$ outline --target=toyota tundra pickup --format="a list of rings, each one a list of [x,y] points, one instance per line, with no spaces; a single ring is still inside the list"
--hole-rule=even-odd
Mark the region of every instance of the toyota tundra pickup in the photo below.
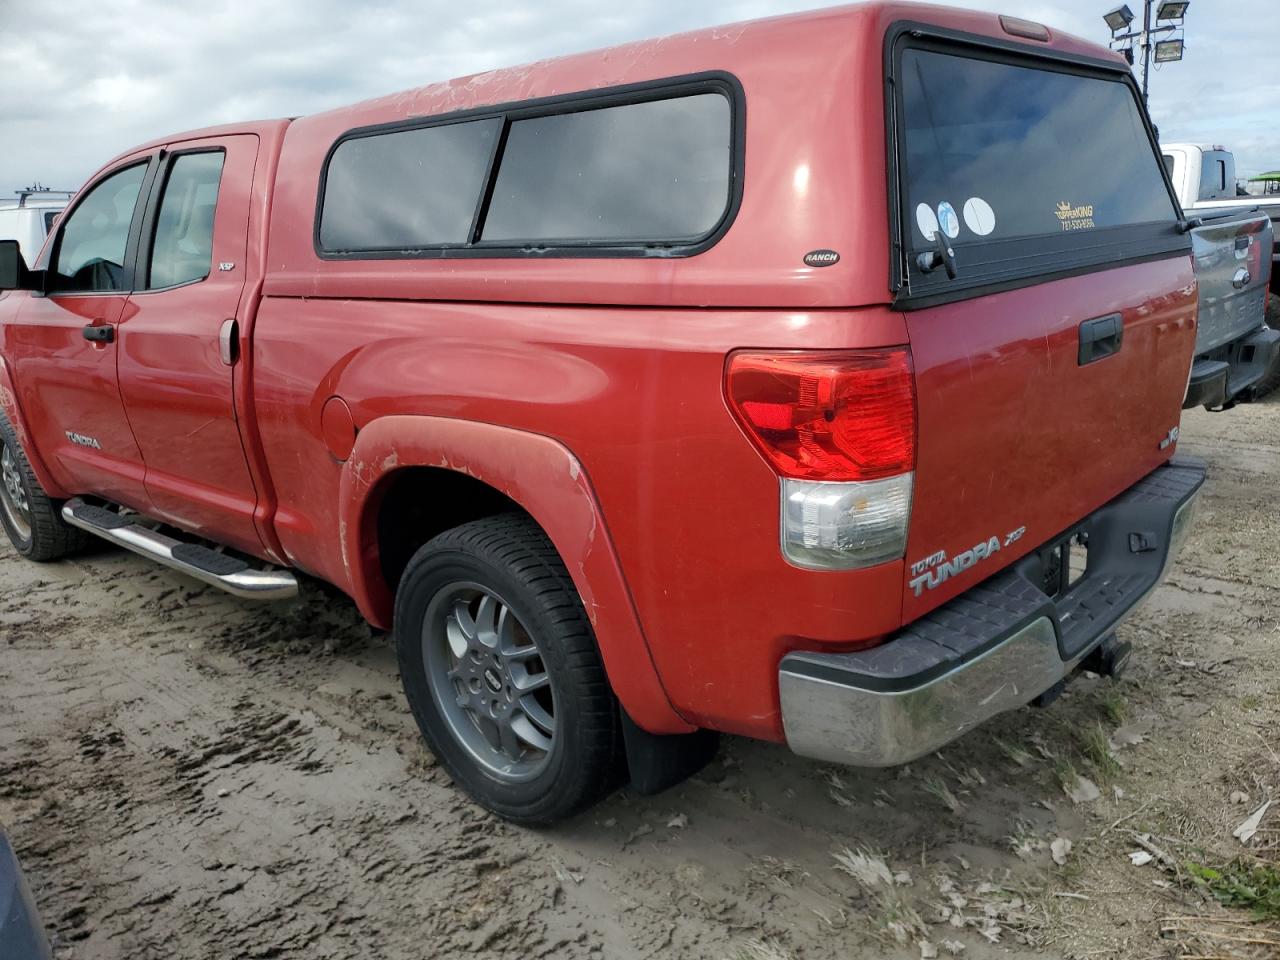
[[[345,590],[372,624],[392,631],[408,702],[428,744],[458,784],[491,809],[518,822],[550,822],[583,808],[626,778],[642,793],[677,782],[712,755],[718,731],[782,742],[801,755],[860,766],[897,765],[937,749],[996,714],[1048,699],[1083,666],[1113,671],[1125,657],[1116,627],[1155,586],[1186,533],[1205,468],[1174,453],[1196,333],[1197,284],[1189,238],[1126,62],[1104,49],[1028,21],[939,7],[873,3],[720,28],[446,82],[300,119],[240,124],[161,138],[113,159],[88,181],[28,271],[12,244],[0,244],[3,523],[19,555],[50,562],[97,536],[242,597],[288,598],[303,572]]]

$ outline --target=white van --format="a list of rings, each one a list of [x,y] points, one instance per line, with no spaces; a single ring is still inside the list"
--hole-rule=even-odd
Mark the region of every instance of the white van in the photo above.
[[[54,223],[73,195],[73,191],[58,191],[37,187],[17,191],[17,200],[0,200],[0,239],[15,239],[19,241],[27,266],[31,267]]]

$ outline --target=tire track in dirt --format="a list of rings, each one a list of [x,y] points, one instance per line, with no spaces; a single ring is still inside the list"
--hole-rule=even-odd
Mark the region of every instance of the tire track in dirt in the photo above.
[[[1158,945],[1158,933],[1142,911],[1070,910],[1091,866],[1053,863],[1048,842],[1064,836],[1098,858],[1128,860],[1099,840],[1099,829],[1149,800],[1238,776],[1239,752],[1205,750],[1222,706],[1277,685],[1277,658],[1267,656],[1277,624],[1275,462],[1280,406],[1265,403],[1219,416],[1191,413],[1184,423],[1184,449],[1209,458],[1214,471],[1184,562],[1124,632],[1138,646],[1132,674],[1121,686],[1084,678],[1053,708],[1004,716],[942,753],[896,771],[842,771],[795,758],[780,746],[728,739],[718,760],[691,781],[655,799],[620,794],[571,823],[541,833],[513,828],[468,803],[424,750],[400,693],[393,650],[361,621],[350,601],[309,582],[299,603],[250,607],[128,555],[99,550],[62,565],[33,566],[0,547],[0,815],[8,824],[59,952],[63,958],[472,956],[481,957],[919,957],[918,939],[964,943],[967,957],[1057,956]],[[1108,780],[1090,766],[1083,738],[1096,727],[1112,728],[1117,699],[1149,733]],[[848,848],[881,857],[905,879],[888,893],[837,870],[832,856]],[[1092,804],[1073,806],[1059,784],[1065,766],[1098,779],[1105,794]],[[1150,878],[1121,871],[1091,881],[1110,889],[1135,884],[1119,902],[1145,903]],[[910,929],[899,945],[892,925],[902,916]],[[1271,705],[1250,721],[1276,719]]]

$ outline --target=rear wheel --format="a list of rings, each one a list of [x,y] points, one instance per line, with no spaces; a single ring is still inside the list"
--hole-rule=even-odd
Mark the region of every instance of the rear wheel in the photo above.
[[[397,595],[395,633],[402,679],[410,706],[428,744],[453,779],[485,807],[512,821],[549,824],[571,815],[603,796],[617,782],[620,730],[618,709],[575,587],[550,541],[530,520],[514,513],[466,523],[431,540],[410,560]]]
[[[62,521],[58,504],[47,496],[37,480],[9,422],[0,416],[0,524],[18,553],[28,559],[41,562],[59,559],[81,549],[87,540],[87,535]]]
[[[1255,390],[1255,397],[1260,398],[1280,387],[1280,354],[1277,354],[1272,363],[1271,367],[1258,384]],[[1280,296],[1270,293],[1266,315],[1266,323],[1272,330],[1280,330]]]

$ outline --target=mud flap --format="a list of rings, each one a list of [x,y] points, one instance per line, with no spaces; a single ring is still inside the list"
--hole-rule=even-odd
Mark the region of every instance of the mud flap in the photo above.
[[[682,782],[706,766],[717,754],[720,734],[711,730],[699,730],[689,734],[655,735],[640,728],[627,714],[625,710],[621,710],[624,745],[631,789],[638,794],[645,796],[654,795]]]

